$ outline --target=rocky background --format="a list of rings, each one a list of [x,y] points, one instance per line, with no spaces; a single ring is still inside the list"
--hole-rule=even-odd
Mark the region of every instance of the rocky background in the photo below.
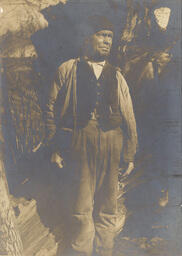
[[[48,256],[60,256],[64,246],[64,209],[65,202],[61,196],[64,190],[64,170],[61,174],[49,161],[50,156],[48,150],[34,154],[34,149],[44,137],[44,120],[42,111],[46,100],[47,92],[57,66],[65,60],[79,55],[80,47],[80,26],[85,16],[97,13],[107,15],[115,23],[117,30],[112,55],[110,61],[121,69],[126,78],[132,95],[137,122],[139,138],[139,148],[136,160],[136,168],[130,177],[124,181],[120,175],[118,198],[120,208],[115,252],[115,256],[147,256],[151,255],[164,256],[178,256],[182,255],[181,241],[182,237],[182,227],[181,142],[180,86],[181,82],[180,72],[181,68],[180,30],[181,0],[103,0],[91,1],[67,0],[0,0],[0,64],[1,74],[0,78],[1,86],[1,134],[0,139],[2,147],[0,185],[0,255]]]

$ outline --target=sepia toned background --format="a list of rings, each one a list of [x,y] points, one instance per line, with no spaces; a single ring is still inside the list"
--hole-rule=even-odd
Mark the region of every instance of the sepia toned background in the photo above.
[[[92,14],[100,14],[107,15],[117,27],[112,54],[110,61],[121,69],[128,83],[133,101],[139,139],[139,146],[136,158],[136,168],[128,179],[123,180],[121,175],[118,194],[119,210],[118,235],[116,241],[115,256],[182,256],[182,173],[181,148],[181,0],[175,0],[71,0],[0,0],[0,58],[1,122],[0,141],[1,145],[0,196],[0,255],[49,256],[59,255],[64,247],[64,205],[70,202],[64,202],[62,195],[65,187],[64,172],[60,172],[49,161],[50,155],[48,149],[34,154],[34,148],[44,139],[44,120],[43,111],[49,87],[56,69],[65,60],[79,56],[81,48],[81,40],[84,35],[84,18]]]

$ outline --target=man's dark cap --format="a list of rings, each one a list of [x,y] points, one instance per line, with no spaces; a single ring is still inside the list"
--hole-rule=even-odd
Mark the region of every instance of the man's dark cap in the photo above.
[[[90,28],[92,28],[93,32],[94,33],[95,33],[102,30],[108,30],[114,32],[114,27],[110,20],[109,20],[104,16],[98,15],[94,15],[89,17],[88,18],[88,23],[87,23]]]

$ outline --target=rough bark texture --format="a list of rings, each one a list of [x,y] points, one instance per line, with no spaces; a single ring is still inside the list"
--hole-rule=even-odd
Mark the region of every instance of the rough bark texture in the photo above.
[[[5,175],[4,168],[2,161],[1,159],[0,162],[0,255],[2,256],[6,255],[11,256],[22,256],[23,246],[22,248],[22,243],[18,229],[13,209],[10,200],[7,183]]]
[[[22,198],[17,199],[13,197],[12,196],[11,201],[14,207],[16,214],[16,221],[19,228],[24,248],[23,255],[26,256],[55,256],[56,254],[57,248],[57,244],[55,240],[54,235],[51,234],[50,230],[43,225],[40,219],[40,217],[37,211],[37,208],[36,201],[32,199],[33,200],[26,200]]]

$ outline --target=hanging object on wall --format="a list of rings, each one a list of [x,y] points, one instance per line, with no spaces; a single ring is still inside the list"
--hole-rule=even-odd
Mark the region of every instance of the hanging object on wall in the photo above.
[[[171,9],[167,7],[161,7],[154,10],[154,15],[157,23],[162,30],[166,30],[169,22],[171,11]]]

